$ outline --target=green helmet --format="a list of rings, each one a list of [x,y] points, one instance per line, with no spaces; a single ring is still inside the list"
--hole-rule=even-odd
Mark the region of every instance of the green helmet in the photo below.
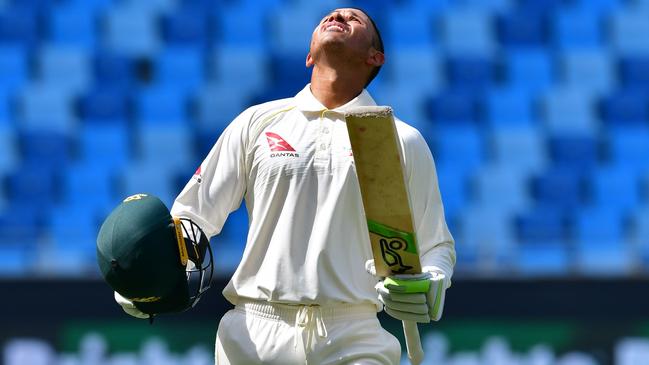
[[[111,212],[102,225],[97,238],[97,256],[99,267],[103,277],[113,290],[133,302],[139,310],[150,315],[172,312],[180,312],[194,306],[210,285],[213,273],[212,252],[207,238],[200,228],[189,219],[172,217],[168,209],[160,199],[150,194],[136,194],[127,198]]]

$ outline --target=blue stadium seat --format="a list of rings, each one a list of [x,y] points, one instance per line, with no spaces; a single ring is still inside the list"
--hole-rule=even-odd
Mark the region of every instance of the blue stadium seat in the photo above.
[[[266,9],[256,4],[242,2],[229,4],[217,8],[214,14],[218,37],[215,43],[226,46],[235,46],[250,47],[258,49],[265,50],[269,43],[268,20],[266,17]]]
[[[153,86],[140,92],[135,98],[135,106],[136,116],[139,122],[145,124],[175,124],[180,123],[186,120],[188,113],[188,101],[185,93],[175,88],[171,85],[159,85]]]
[[[422,95],[427,95],[437,91],[444,82],[445,76],[442,67],[443,67],[439,53],[434,47],[419,46],[413,49],[412,48],[402,49],[394,53],[391,52],[389,62],[385,64],[379,75],[385,75],[392,85],[402,85],[412,88],[410,94],[418,93]]]
[[[246,207],[243,202],[238,209],[228,215],[227,220],[217,238],[220,244],[230,245],[241,249],[245,246],[248,229],[248,215]]]
[[[450,88],[457,89],[465,89],[471,91],[482,91],[487,89],[492,85],[495,78],[495,68],[489,57],[453,57],[448,59],[446,67],[447,81]]]
[[[649,205],[645,205],[637,210],[630,216],[630,236],[631,240],[638,248],[640,258],[646,269],[647,265],[649,265]]]
[[[271,67],[272,87],[267,88],[266,91],[270,91],[273,98],[276,99],[291,97],[301,90],[306,84],[310,82],[311,73],[311,69],[307,69],[305,65],[305,56],[302,54],[286,54],[274,53],[271,57]]]
[[[517,256],[514,262],[516,266],[516,272],[523,277],[540,277],[557,276],[564,277],[570,273],[572,266],[569,250],[565,243],[560,241],[553,241],[540,244],[520,244],[517,251]]]
[[[596,168],[600,159],[600,148],[599,141],[594,137],[583,134],[565,134],[551,136],[549,140],[549,154],[556,167],[577,172],[589,172]]]
[[[220,83],[207,84],[197,92],[194,102],[196,113],[195,119],[200,129],[204,131],[217,132],[216,136],[238,115],[245,110],[250,96],[246,91],[239,88],[232,88],[230,84]]]
[[[194,166],[198,164],[198,158],[194,158],[193,140],[193,136],[187,125],[183,124],[177,125],[153,125],[139,126],[136,136],[136,141],[138,148],[138,156],[141,161],[152,164],[158,161],[172,171],[181,170],[189,170]]]
[[[155,82],[162,85],[181,91],[188,92],[194,92],[204,81],[205,77],[204,73],[205,67],[204,55],[202,49],[194,47],[178,46],[169,46],[157,56],[155,63]]]
[[[385,18],[385,27],[380,29],[382,37],[387,49],[395,54],[404,50],[415,49],[422,47],[428,47],[436,43],[435,27],[433,21],[433,15],[428,8],[418,7],[404,5],[402,6],[386,8],[385,12],[389,12],[390,16]]]
[[[473,124],[479,119],[478,98],[472,93],[465,90],[442,90],[427,103],[428,112],[431,118],[436,124]]]
[[[45,84],[55,85],[59,88],[75,93],[82,91],[87,87],[91,80],[92,74],[91,64],[88,53],[83,48],[79,48],[72,46],[49,46],[42,49],[39,55],[39,80]]]
[[[267,19],[267,31],[270,35],[270,48],[279,53],[294,54],[299,54],[304,59],[308,50],[312,34],[315,28],[326,13],[315,3],[312,2],[302,5],[297,4],[290,7],[282,7],[271,9]],[[283,21],[274,21],[280,19],[291,19],[291,22]]]
[[[28,56],[26,51],[22,45],[8,45],[0,43],[0,90],[9,90],[13,91],[21,86],[26,82],[30,75]]]
[[[529,9],[528,10],[520,8],[522,10],[513,11],[499,15],[497,19],[498,38],[501,44],[508,48],[526,48],[544,46],[548,43],[546,38],[547,30],[546,18],[537,11]]]
[[[269,79],[272,75],[269,74],[270,58],[264,50],[260,48],[236,46],[222,46],[215,49],[210,58],[210,62],[211,79],[222,85],[237,85],[237,89],[244,90],[248,92],[256,91],[257,92],[265,87]],[[304,67],[304,59],[302,59],[302,64],[296,65],[296,71]]]
[[[536,201],[542,206],[548,206],[554,209],[571,210],[578,209],[583,205],[585,197],[585,191],[583,179],[573,170],[557,169],[550,169],[533,177],[531,183],[532,195]],[[559,239],[559,237],[554,237],[554,239]]]
[[[649,44],[644,37],[638,35],[649,33],[649,11],[641,9],[635,9],[632,7],[623,7],[610,15],[610,46],[613,51],[622,56],[644,56],[649,55]]]
[[[40,32],[40,24],[38,11],[26,5],[20,5],[10,6],[0,9],[0,44],[10,44],[16,46],[21,46],[29,48],[34,48],[39,44],[41,40],[39,36]]]
[[[143,57],[152,56],[161,48],[161,38],[157,28],[157,20],[155,12],[145,7],[138,7],[134,3],[128,4],[120,3],[120,5],[108,8],[104,15],[105,28],[103,35],[106,46],[109,51],[121,53],[133,57]]]
[[[22,245],[13,245],[8,247],[0,244],[0,276],[5,277],[24,277],[30,272],[31,264],[33,261],[34,254],[30,248]]]
[[[95,122],[100,121],[107,121],[111,122],[117,120],[126,120],[129,116],[129,105],[127,96],[117,88],[98,86],[90,90],[80,97],[79,104],[79,112],[82,119],[91,120]]]
[[[95,85],[99,85],[106,88],[121,90],[125,92],[131,88],[135,84],[136,78],[136,64],[133,58],[117,52],[99,51],[95,53],[94,62],[94,67]]]
[[[188,4],[177,9],[163,17],[162,30],[166,43],[172,45],[179,45],[197,47],[206,47],[210,45],[212,38],[212,34],[209,15],[209,12],[214,11],[214,8],[204,9],[200,4]]]
[[[547,164],[548,157],[547,148],[545,141],[545,137],[541,130],[533,127],[519,127],[515,128],[501,128],[493,131],[491,138],[492,157],[492,161],[498,165],[507,166],[524,174],[528,174],[539,171]]]
[[[649,119],[649,109],[646,107],[649,100],[646,93],[639,90],[629,89],[619,90],[605,97],[601,101],[601,111],[604,122],[611,126],[633,125],[644,126]]]
[[[35,215],[34,220],[38,219],[38,214],[42,214],[46,212],[59,197],[58,186],[59,188],[58,175],[53,168],[39,163],[22,164],[20,168],[9,174],[7,178],[7,189],[10,205],[22,204],[26,210],[39,210],[39,213],[31,213]]]
[[[615,72],[611,55],[602,49],[594,49],[590,50],[566,51],[563,55],[562,61],[563,75],[565,85],[569,88],[574,88],[584,93],[604,94],[614,88],[617,82],[617,75]]]
[[[22,201],[18,198],[11,201],[0,210],[0,246],[6,247],[19,246],[34,250],[40,236],[43,232],[45,216],[47,212],[47,207],[31,201]],[[48,176],[40,174],[40,177],[35,177],[36,173],[27,172],[31,178],[42,178]],[[11,191],[12,177],[9,177],[9,188]],[[32,195],[39,193],[35,192]]]
[[[470,199],[467,175],[467,172],[456,168],[452,165],[441,163],[437,159],[437,172],[439,185],[447,221],[455,219],[462,210],[466,208]]]
[[[490,88],[483,100],[486,121],[492,126],[497,128],[528,127],[533,123],[534,119],[531,96],[524,90],[520,90],[513,88]]]
[[[14,128],[0,124],[0,178],[17,166],[20,159],[20,152],[18,148],[18,139]]]
[[[128,164],[132,158],[131,133],[128,126],[124,120],[106,120],[99,123],[91,120],[85,120],[84,125],[79,134],[79,161],[87,165],[95,165],[102,168],[113,170],[122,168]]]
[[[576,256],[576,267],[582,274],[605,276],[628,274],[632,267],[632,255],[631,248],[625,240],[625,228],[623,224],[623,216],[617,211],[605,206],[598,208],[580,211],[575,222]]]
[[[61,191],[62,199],[67,205],[74,206],[82,210],[85,208],[87,215],[91,215],[91,212],[96,212],[103,211],[112,206],[119,199],[115,195],[115,184],[113,170],[108,168],[103,164],[85,163],[83,164],[77,164],[68,168],[65,175],[62,176],[62,187]]]
[[[427,129],[432,127],[424,106],[425,102],[424,97],[421,93],[416,92],[406,83],[401,83],[396,85],[381,83],[373,83],[373,87],[371,92],[372,96],[379,105],[384,104],[393,106],[396,117],[417,128],[423,135],[427,134]]]
[[[98,31],[97,12],[88,6],[81,6],[71,3],[64,4],[54,8],[49,18],[49,38],[52,43],[56,45],[64,45],[77,47],[88,50],[93,50],[96,44]]]
[[[73,140],[67,135],[59,132],[51,132],[44,130],[36,129],[34,130],[22,130],[19,136],[19,139],[22,162],[37,165],[42,165],[45,169],[50,168],[59,168],[64,167],[68,164],[72,157],[72,144]]]
[[[640,90],[645,92],[649,91],[649,56],[628,56],[624,57],[621,57],[619,63],[619,80],[623,89],[634,90]]]
[[[11,95],[9,91],[5,90],[0,87],[0,127],[13,127],[11,122],[13,118],[13,107]]]
[[[575,5],[573,6],[585,12],[589,12],[597,14],[609,14],[623,7],[625,3],[624,0],[574,0],[570,2]]]
[[[534,48],[518,48],[509,50],[505,55],[505,80],[509,85],[518,89],[534,92],[541,92],[549,88],[555,81],[555,69],[550,51],[545,48],[539,47]]]
[[[640,187],[640,179],[637,172],[628,168],[614,165],[595,170],[587,181],[590,186],[590,193],[592,202],[595,206],[612,211],[629,211],[639,206],[641,200]]]
[[[518,241],[525,245],[552,246],[553,243],[562,243],[567,241],[568,237],[568,218],[565,211],[553,206],[542,204],[531,209],[525,211],[515,216],[515,224],[517,237]]]
[[[522,210],[529,205],[530,195],[527,183],[527,176],[519,171],[503,166],[486,165],[481,168],[474,174],[473,181],[473,189],[474,193],[472,201],[477,205],[488,207],[495,212],[509,213]]]
[[[491,205],[478,205],[465,209],[459,217],[458,229],[453,231],[454,237],[457,231],[461,240],[457,240],[458,246],[469,246],[473,252],[477,255],[476,264],[480,270],[491,271],[497,271],[509,269],[515,256],[515,240],[511,216],[500,209]]]
[[[484,11],[474,10],[461,10],[455,9],[442,13],[440,21],[440,43],[446,53],[453,56],[489,56],[496,48],[496,37],[490,14]]]
[[[545,124],[551,132],[559,134],[564,133],[569,133],[594,134],[597,127],[596,111],[595,109],[596,103],[593,97],[578,88],[560,88],[549,91],[542,100],[542,112]]]
[[[41,129],[71,134],[75,129],[76,119],[74,114],[73,95],[53,85],[46,85],[38,84],[26,86],[19,96],[20,127],[30,129]]]
[[[479,128],[473,125],[467,124],[466,125],[448,126],[441,128],[437,128],[432,133],[429,143],[436,159],[439,163],[449,165],[459,170],[470,171],[482,165],[486,158],[484,141],[480,132]]]
[[[607,132],[608,136],[608,143],[607,148],[609,159],[612,164],[625,167],[637,172],[641,172],[649,168],[649,159],[646,157],[649,156],[649,128],[645,126],[631,126],[627,127],[620,127],[612,128]]]
[[[85,205],[81,204],[68,204],[70,205],[57,206],[49,218],[49,227],[52,237],[52,244],[54,249],[59,253],[76,253],[85,258],[80,264],[85,265],[94,264],[96,257],[96,239],[100,223],[98,215]]]
[[[598,14],[589,9],[590,4],[583,8],[571,7],[562,9],[553,17],[552,24],[552,29],[553,43],[561,50],[590,49],[597,49],[601,46],[604,39],[602,17]]]
[[[124,169],[118,174],[117,195],[124,198],[137,193],[149,193],[159,197],[169,208],[178,194],[172,181],[173,171],[170,171],[169,165],[162,159],[159,158],[155,160],[145,162],[134,162]]]

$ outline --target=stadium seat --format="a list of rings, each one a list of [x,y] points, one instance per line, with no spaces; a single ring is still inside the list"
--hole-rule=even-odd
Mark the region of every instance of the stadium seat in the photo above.
[[[466,125],[448,126],[437,128],[432,132],[429,141],[430,146],[437,162],[443,164],[449,165],[458,170],[471,171],[479,167],[486,159],[484,141],[477,126],[467,124]]]
[[[211,80],[222,85],[239,85],[233,91],[236,95],[240,92],[245,92],[250,93],[254,91],[258,92],[265,87],[270,77],[269,73],[270,57],[262,50],[250,47],[230,46],[223,46],[216,49],[211,55],[209,63]],[[304,66],[303,62],[300,66]]]
[[[304,59],[308,51],[312,33],[319,22],[326,13],[315,3],[311,2],[307,4],[271,9],[267,19],[268,31],[270,35],[270,48],[279,53],[292,54],[300,55]],[[283,21],[275,21],[278,19],[291,19],[291,22]]]
[[[161,164],[164,168],[169,169],[172,173],[176,171],[191,170],[192,167],[197,165],[199,161],[194,155],[192,134],[189,128],[184,124],[177,125],[144,125],[137,128],[136,141],[139,160],[147,164]]]
[[[19,127],[27,129],[40,129],[54,131],[69,134],[73,133],[76,123],[76,119],[74,112],[73,95],[53,85],[35,84],[26,86],[22,91],[18,97],[19,117]]]
[[[39,36],[41,31],[38,11],[24,4],[17,4],[0,8],[0,43],[16,46],[21,46],[29,48],[34,48],[39,44],[41,40]]]
[[[163,16],[162,23],[162,32],[166,43],[175,46],[208,47],[212,42],[213,33],[211,27],[209,14],[214,10],[213,6],[207,9],[194,2],[181,7]]]
[[[578,209],[583,205],[585,197],[584,184],[583,180],[574,170],[556,169],[551,169],[538,174],[532,178],[531,183],[532,196],[537,203],[542,206],[547,206],[565,211]],[[560,237],[552,237],[557,240]]]
[[[44,169],[65,168],[72,158],[72,144],[73,140],[68,135],[58,132],[51,132],[46,130],[37,129],[33,130],[24,130],[19,133],[19,143],[22,160],[21,162],[36,165],[41,165]]]
[[[448,87],[454,89],[462,90],[464,89],[476,92],[487,90],[493,83],[495,79],[495,68],[489,57],[453,57],[447,60],[446,71]]]
[[[71,3],[64,4],[54,8],[49,18],[49,39],[55,46],[69,46],[81,49],[92,50],[95,48],[97,39],[99,25],[97,19],[97,12],[90,7],[86,6],[81,6]]]
[[[76,164],[68,168],[66,174],[62,176],[62,187],[61,191],[62,199],[68,206],[73,206],[79,210],[86,209],[86,215],[92,215],[92,212],[96,213],[103,211],[112,206],[120,198],[115,196],[115,181],[112,170],[101,164],[83,163],[85,164]]]
[[[497,129],[492,132],[490,141],[491,151],[491,160],[496,164],[502,166],[507,166],[512,169],[528,175],[539,171],[547,165],[548,159],[547,146],[543,132],[539,128],[531,127],[517,127],[515,128],[503,128]]]
[[[273,86],[266,89],[266,91],[269,91],[275,95],[271,94],[274,99],[279,99],[293,96],[303,88],[306,84],[310,82],[311,73],[311,69],[306,68],[305,63],[305,55],[301,54],[292,54],[272,53],[270,60],[270,74],[272,78],[272,82]]]
[[[247,108],[247,102],[250,96],[246,91],[239,88],[232,88],[231,85],[222,83],[212,83],[206,85],[199,90],[194,100],[195,119],[199,128],[204,131],[216,131],[219,135],[233,119]]]
[[[188,115],[188,102],[186,94],[171,85],[157,85],[141,91],[134,99],[136,116],[139,123],[144,124],[156,125],[163,124],[176,124],[184,122]]]
[[[203,83],[205,77],[204,73],[206,69],[203,51],[199,48],[182,46],[169,46],[157,56],[154,67],[155,69],[155,77],[154,82],[177,90],[192,93]]]
[[[614,165],[612,166],[602,167],[592,172],[591,176],[587,179],[592,203],[594,206],[614,212],[621,212],[630,211],[636,208],[640,204],[641,200],[640,178],[637,172],[631,169],[621,166]]]
[[[579,172],[583,172],[587,173],[596,168],[600,160],[601,151],[599,141],[595,138],[586,134],[569,134],[559,134],[551,136],[549,140],[549,150],[550,157],[557,168]]]
[[[385,18],[385,27],[380,29],[383,40],[387,49],[391,50],[391,53],[397,54],[405,50],[417,49],[421,47],[429,47],[436,43],[435,25],[433,15],[428,8],[419,7],[419,8],[406,5],[393,7],[386,8],[385,12],[389,12],[390,16]]]
[[[615,73],[612,56],[602,49],[590,49],[592,50],[565,51],[562,60],[562,65],[563,81],[567,88],[573,88],[587,94],[602,95],[613,89],[616,85],[617,81],[617,74]]]
[[[112,171],[124,167],[131,161],[133,148],[131,143],[132,133],[124,120],[115,119],[98,122],[91,120],[85,120],[83,127],[79,134],[79,157],[78,161],[83,164],[92,165]]]
[[[157,20],[156,13],[146,7],[137,6],[135,2],[127,4],[125,3],[108,8],[104,15],[105,28],[103,34],[103,41],[109,51],[119,53],[132,57],[151,57],[160,49],[162,40],[160,35],[157,30]]]
[[[413,93],[413,90],[405,83],[395,85],[375,82],[371,92],[372,96],[379,105],[390,105],[394,110],[395,116],[408,124],[417,128],[423,135],[427,135],[427,130],[432,127],[424,106],[425,103],[424,96],[418,93]]]
[[[631,89],[623,89],[615,92],[603,98],[600,104],[603,121],[610,126],[635,125],[641,126],[646,125],[649,120],[649,111],[647,107],[649,99],[643,91]]]
[[[247,2],[240,2],[238,3],[231,3],[217,8],[217,13],[214,14],[214,22],[218,28],[216,31],[219,37],[216,40],[217,45],[228,46],[232,46],[251,47],[260,50],[265,50],[269,44],[270,40],[268,29],[269,21],[266,17],[265,7]]]
[[[541,204],[518,214],[514,217],[517,239],[522,245],[535,246],[546,246],[550,247],[557,242],[562,245],[568,240],[568,218],[566,212],[554,206],[545,204]]]
[[[12,278],[10,277],[19,278],[24,277],[30,273],[31,265],[33,261],[33,252],[29,249],[31,248],[20,245],[14,245],[7,247],[3,245],[0,245],[0,275],[4,278]]]
[[[551,27],[553,42],[561,51],[580,50],[599,50],[604,40],[603,24],[601,15],[591,10],[590,5],[582,7],[571,7],[560,9],[552,21]]]
[[[519,171],[510,168],[506,166],[490,165],[484,165],[473,176],[473,195],[472,202],[480,206],[491,207],[492,212],[511,213],[524,209],[529,205],[530,197],[530,193],[527,184],[527,176]]]
[[[496,37],[491,17],[487,12],[476,10],[464,10],[455,9],[442,13],[440,20],[440,44],[443,50],[448,54],[452,56],[480,56],[484,57],[492,55],[496,48]]]
[[[453,124],[475,124],[480,117],[479,113],[478,98],[472,93],[465,90],[440,90],[427,104],[428,112],[432,121],[438,125]]]
[[[646,158],[649,156],[649,128],[645,126],[630,126],[622,127],[612,128],[607,132],[609,136],[607,142],[607,153],[610,163],[619,166],[625,167],[637,172],[642,172],[649,167],[649,159]]]
[[[644,92],[649,91],[649,56],[629,56],[625,57],[621,57],[619,63],[619,77],[622,89],[635,90],[640,90]]]
[[[513,11],[507,12],[498,16],[497,20],[498,38],[501,44],[508,48],[520,48],[541,47],[547,45],[547,38],[546,40],[547,29],[546,18],[536,10],[530,8],[526,9],[521,7],[519,11]]]
[[[462,170],[457,169],[453,166],[436,161],[438,180],[446,217],[447,221],[451,221],[457,217],[467,206],[470,200],[467,172]]]
[[[51,46],[43,48],[40,52],[39,59],[40,60],[38,69],[40,82],[50,85],[55,85],[65,91],[76,94],[84,90],[90,84],[92,71],[90,60],[88,54],[84,49],[66,45],[64,46]]]
[[[118,52],[98,51],[95,55],[93,64],[95,84],[103,88],[119,90],[125,92],[134,85],[137,78],[136,73],[136,63],[134,59]]]
[[[649,9],[639,9],[630,7],[622,7],[610,15],[610,46],[613,51],[622,56],[645,56],[649,55],[649,44],[643,36],[638,36],[649,32]]]
[[[528,127],[533,124],[534,119],[532,99],[529,93],[524,90],[520,90],[513,88],[490,88],[486,95],[483,99],[485,116],[486,122],[491,126],[497,128]]]
[[[30,76],[30,72],[28,58],[28,53],[22,45],[9,45],[0,43],[0,90],[10,91],[14,91],[22,86]]]
[[[31,214],[35,216],[28,219],[38,222],[39,214],[44,214],[53,204],[59,197],[58,186],[59,188],[58,173],[40,163],[22,164],[19,169],[12,171],[7,177],[7,189],[9,200],[9,204],[13,206],[20,204],[24,207],[25,215]],[[37,211],[39,212],[28,212],[29,210]]]
[[[555,68],[549,50],[541,47],[534,47],[530,48],[518,48],[509,50],[504,56],[504,66],[505,80],[509,85],[517,89],[538,93],[547,90],[555,81]]]
[[[595,110],[596,102],[592,96],[580,89],[559,88],[548,91],[543,97],[541,107],[545,124],[551,132],[559,134],[566,133],[594,134],[596,132],[597,122]]]
[[[390,60],[380,71],[379,75],[385,75],[390,84],[399,86],[403,85],[411,88],[410,94],[419,94],[424,96],[438,91],[445,81],[445,75],[439,53],[434,46],[419,46],[413,49],[412,48],[402,49],[395,53],[390,53]]]
[[[15,168],[19,162],[20,158],[20,152],[18,146],[18,139],[15,130],[9,126],[0,123],[0,179],[8,172]]]
[[[129,101],[126,95],[120,89],[107,87],[98,86],[86,92],[79,99],[79,111],[81,118],[95,122],[104,121],[126,120],[129,116]]]
[[[568,276],[572,268],[572,262],[568,247],[562,241],[554,241],[541,244],[520,244],[517,251],[516,259],[514,260],[517,274],[523,277],[563,277]]]

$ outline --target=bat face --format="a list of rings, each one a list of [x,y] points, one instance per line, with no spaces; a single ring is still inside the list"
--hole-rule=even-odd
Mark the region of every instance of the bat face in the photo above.
[[[346,121],[360,187],[377,274],[381,276],[406,273],[420,273],[421,269],[409,200],[396,129],[391,109],[387,107],[363,107],[346,114]]]

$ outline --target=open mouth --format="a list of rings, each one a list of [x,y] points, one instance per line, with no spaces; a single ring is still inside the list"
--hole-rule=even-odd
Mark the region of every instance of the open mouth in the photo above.
[[[346,31],[346,27],[342,24],[337,22],[326,23],[323,30],[325,31],[344,32]]]

